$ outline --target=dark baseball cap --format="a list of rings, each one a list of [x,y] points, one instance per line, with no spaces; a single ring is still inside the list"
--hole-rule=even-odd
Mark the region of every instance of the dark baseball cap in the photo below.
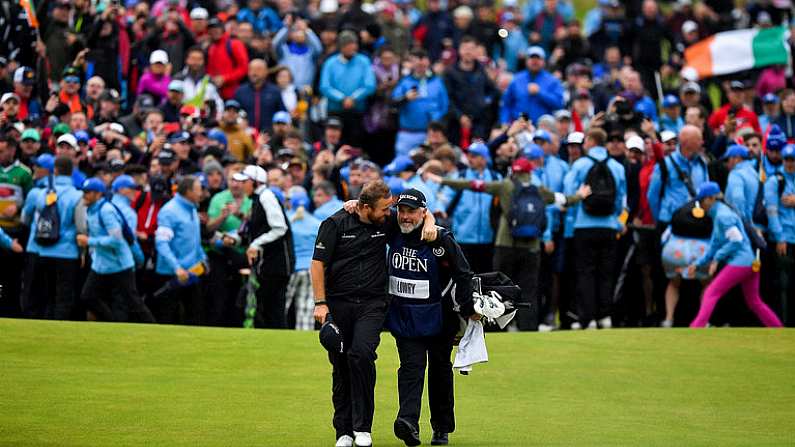
[[[224,108],[227,109],[233,109],[238,111],[242,109],[242,108],[239,102],[233,99],[229,99],[231,100],[227,100],[224,104]]]
[[[329,313],[326,320],[323,324],[319,332],[319,339],[322,346],[331,353],[344,353],[344,339],[338,326],[333,322],[330,314]]]
[[[34,85],[36,81],[36,76],[34,70],[28,67],[20,67],[15,70],[13,78],[13,82],[20,83],[26,85]]]
[[[179,131],[171,133],[168,137],[168,143],[172,144],[190,141],[190,134],[186,131]]]
[[[223,23],[220,19],[216,17],[213,17],[209,19],[207,24],[208,28],[219,27],[223,27]]]
[[[155,105],[154,99],[150,95],[146,94],[143,94],[137,97],[136,104],[137,104],[139,108],[146,109],[154,107]]]
[[[121,98],[118,92],[114,89],[107,89],[100,95],[100,101],[105,101],[112,102],[116,104],[121,103]]]
[[[173,151],[164,149],[163,149],[159,152],[158,156],[158,160],[162,163],[170,163],[176,160],[176,157]]]
[[[404,205],[414,209],[427,207],[427,203],[425,195],[420,191],[416,189],[408,189],[400,193],[397,203],[398,206]]]
[[[733,90],[743,90],[746,88],[745,83],[739,80],[735,80],[730,82],[730,89]]]
[[[331,117],[327,119],[326,123],[326,127],[338,128],[338,129],[343,127],[343,125],[342,121],[338,118],[334,117]]]

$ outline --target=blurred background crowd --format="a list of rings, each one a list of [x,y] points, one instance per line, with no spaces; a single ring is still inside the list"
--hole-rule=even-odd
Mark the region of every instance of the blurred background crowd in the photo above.
[[[439,224],[451,228],[475,272],[494,271],[495,250],[514,267],[510,273],[534,309],[518,330],[543,330],[593,327],[685,325],[693,319],[708,275],[687,268],[715,242],[709,230],[699,231],[675,215],[684,207],[696,217],[700,187],[711,180],[768,244],[746,260],[761,276],[761,297],[786,325],[791,325],[795,280],[795,101],[791,58],[793,11],[790,0],[598,0],[597,4],[564,0],[307,0],[20,0],[0,4],[0,219],[2,256],[0,317],[129,321],[313,329],[311,285],[307,271],[320,222],[354,199],[365,183],[383,178],[395,194],[410,187],[422,190]],[[534,239],[514,239],[507,230],[511,199],[477,183],[504,182],[528,172],[533,183],[553,192],[572,194],[590,177],[589,166],[609,156],[612,181],[608,195],[617,202],[607,213],[594,215],[580,206],[548,205],[544,232]],[[711,324],[756,325],[737,288],[717,308]],[[450,187],[451,178],[473,181],[468,191]]]

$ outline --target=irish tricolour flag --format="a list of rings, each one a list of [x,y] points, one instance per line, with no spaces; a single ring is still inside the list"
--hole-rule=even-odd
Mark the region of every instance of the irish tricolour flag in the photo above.
[[[697,72],[699,78],[704,78],[773,65],[787,65],[790,57],[788,44],[789,32],[784,26],[762,29],[745,29],[718,33],[687,48],[685,52],[686,65],[685,70]]]

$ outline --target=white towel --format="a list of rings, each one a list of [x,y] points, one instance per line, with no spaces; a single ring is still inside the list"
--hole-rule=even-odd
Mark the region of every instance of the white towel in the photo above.
[[[472,370],[472,366],[478,363],[484,363],[488,361],[488,357],[483,326],[480,321],[468,320],[467,326],[464,334],[459,343],[455,358],[453,367],[459,369],[460,373],[466,375]]]

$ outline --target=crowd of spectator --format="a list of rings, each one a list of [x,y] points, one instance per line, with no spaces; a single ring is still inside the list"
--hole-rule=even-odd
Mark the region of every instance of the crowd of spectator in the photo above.
[[[741,262],[710,251],[711,233],[681,231],[680,210],[705,218],[697,197],[704,184],[715,182],[728,203],[768,243],[746,260],[762,277],[761,296],[787,326],[795,322],[795,95],[791,66],[770,66],[702,80],[683,69],[687,46],[721,31],[795,25],[790,0],[704,1],[601,0],[589,11],[576,11],[570,0],[379,0],[368,4],[359,0],[38,0],[34,10],[9,1],[0,5],[0,251],[0,316],[313,329],[311,284],[308,271],[319,223],[357,197],[364,183],[384,178],[394,194],[411,187],[423,191],[438,224],[450,227],[476,273],[502,269],[520,285],[532,311],[517,322],[520,330],[689,324],[712,274],[708,261]],[[527,181],[541,188],[546,202],[544,231],[533,237],[516,237],[509,220],[519,183]],[[736,299],[726,299],[711,320],[713,324],[758,324]],[[585,183],[592,188],[592,200],[567,206],[546,193],[575,194]],[[602,169],[611,179],[591,185]]]

